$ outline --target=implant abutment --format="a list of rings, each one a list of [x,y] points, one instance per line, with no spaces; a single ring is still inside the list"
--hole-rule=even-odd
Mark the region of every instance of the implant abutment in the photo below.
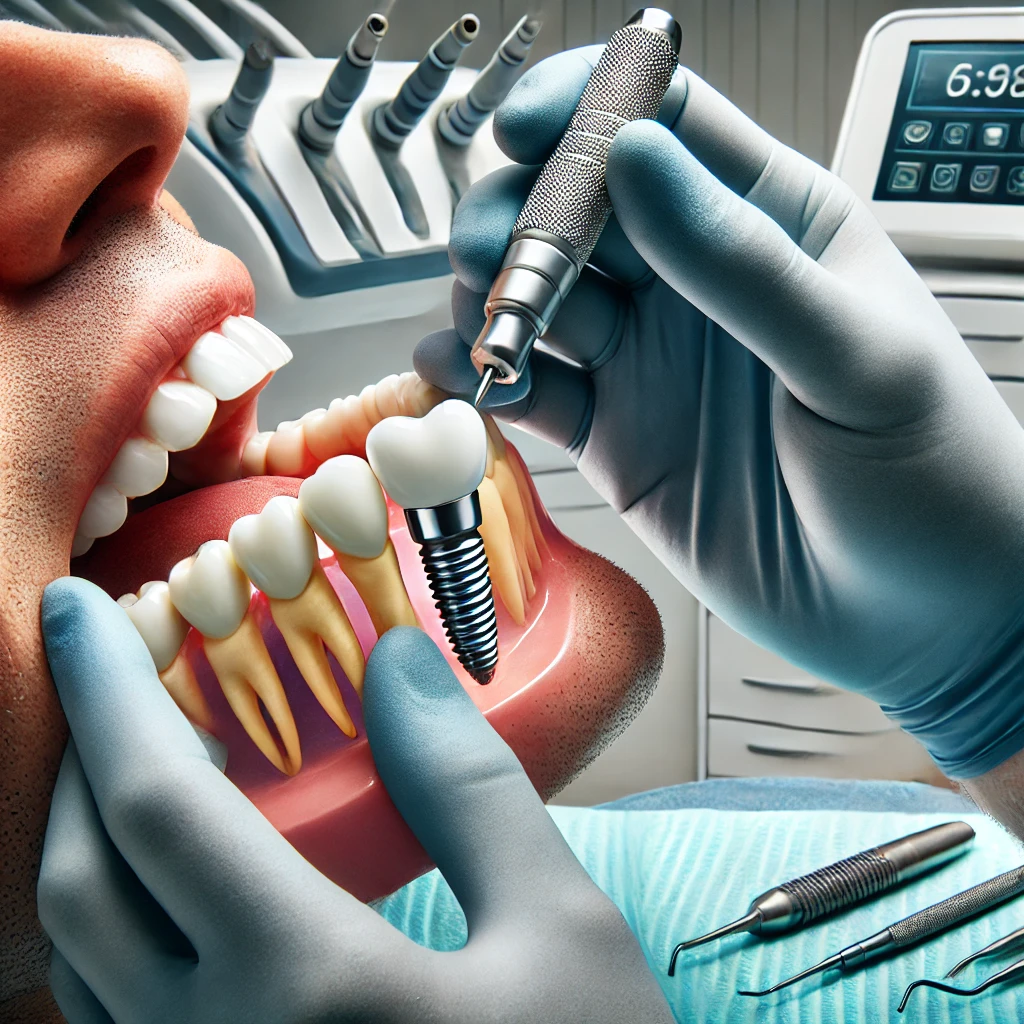
[[[459,499],[431,508],[404,510],[411,538],[420,545],[421,555],[431,591],[441,615],[443,626],[459,662],[479,684],[491,682],[497,664],[498,652],[497,622],[487,559],[479,529],[482,517],[478,493],[474,492]]]
[[[253,123],[259,106],[269,89],[273,73],[274,54],[270,43],[261,40],[251,43],[246,51],[237,76],[227,99],[214,111],[209,124],[211,135],[219,146],[230,148],[238,145],[247,135]]]
[[[321,152],[329,152],[347,115],[365,88],[380,45],[389,26],[385,15],[375,13],[370,15],[350,40],[343,55],[336,64],[321,94],[304,108],[299,121],[299,137],[304,144]]]

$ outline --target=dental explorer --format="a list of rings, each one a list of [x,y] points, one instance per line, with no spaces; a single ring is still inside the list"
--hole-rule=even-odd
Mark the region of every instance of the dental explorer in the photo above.
[[[1024,926],[980,949],[961,960],[954,967],[950,969],[944,977],[948,979],[954,978],[972,963],[982,959],[996,956],[1008,951],[1016,951],[1024,946]]]
[[[474,82],[468,93],[443,111],[437,120],[439,134],[450,144],[459,148],[468,146],[479,127],[503,100],[517,80],[542,25],[540,18],[524,15],[502,42]]]
[[[479,406],[493,382],[514,384],[525,370],[534,342],[544,335],[589,258],[612,211],[604,177],[608,152],[620,127],[628,121],[655,117],[671,82],[682,41],[681,27],[671,15],[655,7],[640,10],[612,35],[594,69],[566,131],[556,149],[542,169],[516,221],[500,272],[492,285],[485,306],[486,322],[470,353],[482,378],[473,403]]]
[[[672,954],[668,974],[673,977],[677,958],[681,952],[738,932],[749,932],[760,935],[776,935],[786,933],[876,896],[943,864],[966,852],[975,836],[975,830],[966,822],[956,821],[936,826],[866,850],[770,889],[753,900],[744,916],[701,937],[677,944]]]
[[[897,922],[869,937],[845,948],[816,965],[762,991],[740,990],[739,995],[760,997],[774,993],[808,977],[834,968],[844,971],[855,968],[944,932],[989,909],[1014,898],[1024,892],[1024,866],[1020,866],[988,880]]]
[[[921,987],[929,987],[948,994],[964,997],[968,997],[979,994],[992,987],[1003,982],[1014,980],[1024,975],[1024,960],[1019,960],[1014,963],[992,975],[971,989],[960,989],[941,981],[936,981],[929,979],[920,979],[913,982],[908,986],[896,1011],[902,1013],[905,1009],[910,996],[915,989]]]

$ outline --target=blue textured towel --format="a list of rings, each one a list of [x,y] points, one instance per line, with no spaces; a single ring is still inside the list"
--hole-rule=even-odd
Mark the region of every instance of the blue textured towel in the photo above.
[[[767,986],[918,910],[1023,862],[1019,844],[980,814],[924,814],[817,811],[736,812],[705,809],[626,811],[551,807],[552,816],[588,872],[622,910],[662,984],[678,1021],[689,1022],[884,1022],[900,1020],[895,1011],[907,983],[920,976],[940,977],[963,956],[1024,924],[1024,897],[921,947],[847,975],[834,972],[761,1000],[736,995],[738,988]],[[788,936],[766,941],[739,935],[681,956],[674,979],[665,974],[674,943],[706,932],[743,914],[753,896],[780,882],[882,842],[955,818],[969,821],[979,833],[971,851],[949,865],[878,900]],[[459,948],[465,941],[465,921],[447,886],[435,870],[381,903],[379,912],[416,941],[436,949]],[[1024,986],[996,989],[967,1002],[928,990],[915,992],[903,1020],[987,1024],[1024,1020]],[[974,965],[957,981],[966,988],[1016,957]]]

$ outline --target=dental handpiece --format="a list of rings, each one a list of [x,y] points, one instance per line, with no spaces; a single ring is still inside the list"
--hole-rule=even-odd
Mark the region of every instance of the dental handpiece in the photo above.
[[[761,997],[776,992],[810,976],[835,968],[844,971],[859,967],[886,955],[909,947],[957,926],[975,916],[1024,893],[1024,866],[1020,866],[977,885],[895,923],[873,935],[841,950],[816,965],[762,991],[739,991],[740,995]]]
[[[438,119],[438,132],[447,142],[458,147],[468,146],[477,130],[503,100],[517,80],[542,25],[540,18],[524,15],[503,41],[475,80],[468,93],[443,111]]]
[[[406,79],[393,99],[375,110],[371,122],[372,135],[379,146],[393,150],[401,146],[442,91],[466,48],[478,36],[480,21],[475,15],[467,13],[460,17],[431,47]]]
[[[523,372],[535,341],[544,335],[589,258],[610,215],[612,209],[605,182],[607,154],[620,127],[628,121],[655,117],[673,77],[682,40],[682,29],[672,16],[657,8],[642,9],[612,35],[590,77],[564,136],[540,173],[513,228],[510,244],[485,304],[486,322],[472,349],[472,359],[482,377],[474,402],[478,407],[494,381],[514,384]]]
[[[672,954],[667,975],[674,976],[677,958],[681,952],[738,932],[748,932],[766,936],[787,933],[885,892],[943,864],[966,852],[975,836],[975,830],[966,822],[956,821],[936,826],[866,850],[768,890],[755,898],[744,916],[706,935],[678,944]]]
[[[258,108],[269,88],[273,72],[274,55],[271,47],[266,41],[256,41],[247,48],[237,76],[227,99],[216,109],[211,117],[209,126],[211,134],[219,145],[229,148],[238,144],[245,138],[254,120]]]
[[[345,51],[336,64],[321,94],[303,109],[299,123],[299,135],[302,142],[316,150],[326,152],[331,149],[347,114],[363,91],[372,69],[380,44],[389,28],[386,16],[372,12],[350,39]]]

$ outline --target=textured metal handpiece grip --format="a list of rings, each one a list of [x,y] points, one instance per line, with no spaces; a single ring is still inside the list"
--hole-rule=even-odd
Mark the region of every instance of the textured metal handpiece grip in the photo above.
[[[612,210],[605,183],[605,166],[610,146],[620,127],[629,121],[656,116],[678,62],[668,35],[637,24],[629,24],[614,33],[594,69],[570,123],[557,148],[543,168],[515,224],[512,238],[524,231],[537,230],[556,235],[570,244],[581,267],[588,259]]]
[[[873,850],[865,851],[781,885],[777,888],[790,895],[801,914],[801,923],[807,923],[840,909],[848,907],[894,886],[899,880],[897,868],[890,860]]]
[[[888,928],[895,946],[901,947],[926,938],[1024,892],[1024,865],[989,880],[902,920]]]

